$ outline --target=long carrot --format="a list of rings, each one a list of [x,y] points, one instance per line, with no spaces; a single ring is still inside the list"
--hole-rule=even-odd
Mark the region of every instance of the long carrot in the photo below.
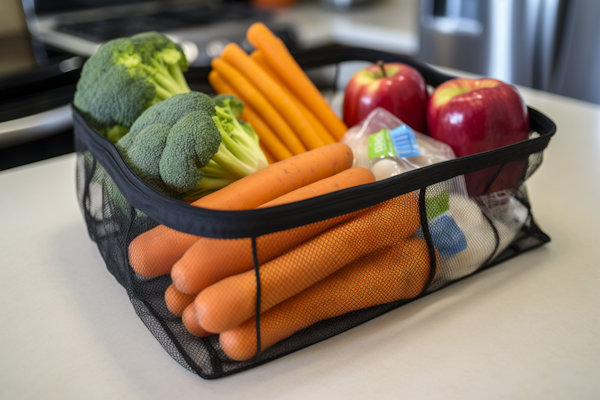
[[[223,279],[252,269],[254,264],[251,243],[251,239],[222,239],[200,238],[182,257],[173,267],[171,274],[174,283],[179,290],[185,293],[196,294],[205,288]],[[271,260],[293,247],[309,239],[334,226],[354,218],[359,213],[352,213],[303,226],[262,236],[257,238],[258,262],[262,264]]]
[[[277,74],[287,85],[318,118],[321,122],[334,136],[338,141],[342,137],[347,130],[346,126],[335,114],[331,109],[319,91],[306,75],[291,55],[283,42],[272,33],[263,23],[257,22],[250,27],[247,32],[247,38],[252,45],[264,53],[268,60],[269,64]]]
[[[356,167],[341,172],[329,178],[325,178],[310,185],[305,186],[287,194],[279,197],[258,207],[259,208],[265,208],[295,202],[333,192],[356,186],[363,184],[375,182],[375,178],[372,172],[368,169],[360,167]]]
[[[356,310],[414,297],[421,293],[429,279],[430,271],[430,261],[427,245],[421,238],[411,238],[401,242],[394,246],[386,247],[375,253],[362,258],[338,271],[334,274],[260,315],[260,342],[262,351],[297,332],[318,322]],[[250,359],[255,356],[257,351],[256,324],[253,318],[234,329],[221,333],[219,337],[221,347],[227,356],[233,360],[242,361]]]
[[[208,77],[210,84],[217,93],[222,94],[230,94],[241,100],[244,104],[244,110],[240,117],[243,120],[250,123],[260,137],[260,143],[279,161],[294,156],[263,120],[252,108],[246,100],[236,91],[229,84],[217,71],[211,71]]]
[[[254,264],[250,239],[222,239],[200,238],[183,256],[173,267],[171,274],[173,282],[180,291],[192,295],[197,293],[220,280],[252,269]],[[327,229],[356,217],[360,213],[352,213],[324,221],[263,236],[257,238],[258,262],[261,264],[271,260],[291,248],[319,234]],[[303,187],[278,198],[262,206],[273,206],[316,196],[353,186],[376,181],[373,175],[368,169],[360,168],[353,168]]]
[[[183,312],[182,319],[184,326],[188,331],[188,332],[197,337],[206,337],[210,336],[214,334],[205,330],[198,324],[194,309],[192,305],[188,305]]]
[[[188,306],[194,302],[195,296],[186,294],[181,292],[171,283],[165,292],[165,300],[167,308],[176,316],[182,316],[184,309]]]
[[[259,145],[261,148],[267,159],[269,165],[274,163],[278,161],[267,149],[263,144],[259,143]]]
[[[128,248],[129,262],[135,272],[140,275],[146,277],[156,277],[169,273],[172,267],[190,247],[198,240],[198,236],[184,233],[174,230],[163,225],[160,225],[137,236],[130,244]]]
[[[332,228],[292,249],[275,259],[260,266],[261,313],[298,293],[359,258],[414,234],[419,225],[419,215],[417,197],[412,192],[373,207],[367,212],[352,220]],[[218,333],[234,328],[253,316],[256,310],[257,283],[254,270],[220,280],[199,293],[193,303],[199,323],[204,329]]]
[[[317,134],[311,125],[296,105],[276,82],[236,43],[229,43],[223,50],[220,57],[244,75],[265,97],[277,110],[295,132],[306,148],[311,150],[322,146],[325,144]]]
[[[261,51],[255,50],[250,56],[282,89],[294,103],[308,121],[324,143],[327,144],[331,144],[337,142],[334,138],[314,115],[297,97],[281,80],[269,65],[267,59]]]
[[[212,68],[221,74],[226,81],[239,93],[243,99],[249,103],[270,126],[280,139],[291,151],[295,155],[305,152],[307,149],[298,138],[295,133],[279,113],[261,93],[237,70],[228,63],[220,58],[215,58],[211,63]]]
[[[352,166],[353,158],[352,150],[346,145],[341,143],[336,143],[318,148],[271,165],[243,178],[238,180],[219,190],[196,201],[193,205],[205,208],[227,210],[250,210],[301,187],[336,174]]]
[[[235,210],[243,210],[252,209],[296,189],[336,174],[350,167],[353,161],[353,155],[351,149],[343,143],[325,146],[273,164],[235,182],[235,187],[228,189],[232,184],[192,203],[196,207]],[[148,277],[154,277],[170,273],[173,266],[200,237],[179,232],[162,225],[160,225],[134,238],[129,247],[129,260],[132,267],[138,274]]]

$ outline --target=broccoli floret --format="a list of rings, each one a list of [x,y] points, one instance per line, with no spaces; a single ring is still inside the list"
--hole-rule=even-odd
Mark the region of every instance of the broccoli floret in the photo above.
[[[114,143],[128,132],[135,120],[150,106],[173,95],[190,91],[182,72],[188,69],[188,62],[180,46],[158,32],[147,32],[127,38],[122,38],[110,41],[103,45],[84,65],[74,98],[74,105],[95,129]]]
[[[169,196],[189,200],[193,200],[215,191],[238,179],[248,175],[267,165],[266,157],[258,145],[258,137],[248,124],[242,125],[237,117],[243,108],[243,104],[233,97],[217,106],[209,96],[198,92],[190,92],[175,95],[150,107],[135,121],[130,130],[116,145],[133,171],[152,187]]]

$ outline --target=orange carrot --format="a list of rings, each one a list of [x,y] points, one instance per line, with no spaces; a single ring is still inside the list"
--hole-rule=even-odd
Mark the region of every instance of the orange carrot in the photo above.
[[[167,307],[174,315],[178,316],[182,316],[184,309],[188,306],[194,302],[195,296],[187,294],[180,292],[172,283],[165,292],[165,300]]]
[[[237,70],[220,58],[214,58],[211,64],[212,68],[218,72],[241,96],[247,102],[252,106],[270,126],[280,139],[295,155],[303,153],[307,150],[287,123],[263,95]]]
[[[258,207],[259,208],[265,208],[295,202],[333,192],[356,186],[363,184],[375,182],[376,179],[370,170],[362,167],[356,167],[341,172],[329,178],[326,178],[309,185],[303,187],[273,200]]]
[[[292,152],[279,140],[277,136],[258,114],[250,107],[245,107],[243,113],[239,116],[242,120],[251,124],[259,136],[261,145],[267,150],[268,154],[264,153],[268,158],[269,154],[274,161],[269,164],[293,157]]]
[[[238,210],[252,209],[296,189],[336,174],[350,167],[353,161],[353,155],[351,149],[343,143],[325,146],[273,164],[260,170],[192,203],[192,205],[203,208]],[[148,277],[154,277],[170,273],[173,266],[199,238],[198,236],[182,233],[161,225],[136,237],[129,246],[129,261],[132,267],[138,274]],[[233,189],[227,189],[234,185]]]
[[[174,284],[181,292],[193,295],[197,294],[207,287],[223,279],[253,269],[254,263],[250,238],[236,239],[222,239],[200,238],[182,257],[172,268],[171,275]],[[336,225],[350,220],[364,211],[359,211],[311,224],[258,237],[257,242],[257,257],[260,265],[271,260],[297,245]]]
[[[169,273],[172,267],[181,257],[190,246],[198,240],[198,236],[184,233],[174,230],[163,225],[158,226],[143,233],[133,239],[128,248],[129,262],[136,273],[145,277],[156,277]]]
[[[171,274],[173,282],[180,291],[193,295],[224,278],[250,270],[254,266],[250,239],[222,239],[200,238],[183,256],[173,267]],[[261,264],[271,260],[289,249],[322,232],[331,227],[355,217],[358,213],[353,213],[325,221],[263,236],[257,238],[258,260]],[[366,168],[353,168],[301,188],[289,193],[259,207],[273,206],[309,198],[354,186],[375,181],[373,174]]]
[[[261,144],[280,161],[284,159],[294,156],[285,146],[275,134],[256,112],[252,109],[247,101],[225,81],[219,73],[215,71],[211,71],[208,77],[210,84],[217,93],[222,94],[230,94],[241,100],[244,104],[244,110],[240,117],[243,120],[250,123],[260,137]]]
[[[308,121],[324,143],[329,144],[335,143],[336,141],[333,137],[314,115],[297,97],[280,79],[274,72],[269,65],[264,54],[260,51],[256,50],[251,54],[251,58],[274,80],[294,103]]]
[[[333,136],[338,140],[344,135],[347,130],[346,126],[335,114],[331,109],[319,91],[306,75],[291,55],[283,42],[272,33],[263,23],[257,22],[250,27],[247,32],[247,38],[252,45],[264,53],[268,60],[269,64],[276,73],[286,84],[302,101],[306,107],[313,111],[314,114]]]
[[[313,128],[295,104],[282,89],[240,46],[235,43],[229,43],[222,52],[220,57],[234,68],[241,72],[265,97],[277,110],[295,132],[306,148],[311,150],[322,146],[325,144],[317,134]]]
[[[259,145],[261,148],[267,159],[269,165],[274,163],[278,161],[271,154],[260,142]]]
[[[234,182],[223,188],[196,201],[193,205],[204,208],[227,210],[250,210],[301,187],[336,174],[351,167],[353,160],[352,150],[346,145],[341,143],[331,144],[273,164]]]
[[[291,297],[350,263],[385,246],[395,244],[400,239],[412,236],[419,226],[419,211],[417,197],[414,193],[408,193],[375,206],[352,220],[332,228],[292,249],[275,259],[260,266],[261,306],[260,313]],[[199,324],[206,330],[218,333],[234,328],[255,315],[257,289],[255,271],[250,271],[220,280],[199,293],[193,304]]]
[[[260,337],[261,349],[264,350],[295,333],[320,321],[332,318],[353,311],[418,296],[424,289],[430,277],[430,257],[426,243],[420,238],[410,238],[392,246],[383,248],[379,251],[362,258],[338,271],[334,274],[260,315]],[[219,337],[221,347],[228,357],[237,361],[248,360],[255,356],[257,351],[256,324],[254,318],[233,329],[222,333]]]
[[[183,310],[182,321],[185,328],[193,335],[197,337],[208,337],[214,334],[205,330],[198,324],[194,309],[192,305],[190,305]]]

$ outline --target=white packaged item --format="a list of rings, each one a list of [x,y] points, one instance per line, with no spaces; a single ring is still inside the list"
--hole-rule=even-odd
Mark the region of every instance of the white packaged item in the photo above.
[[[437,277],[431,288],[433,290],[450,282],[466,276],[474,272],[487,262],[491,261],[509,246],[513,241],[523,225],[526,221],[529,214],[528,209],[520,202],[512,196],[504,201],[497,207],[479,206],[473,199],[458,195],[450,195],[450,208],[449,213],[464,235],[466,242],[466,248],[450,257],[441,257]]]
[[[385,179],[415,169],[456,158],[449,145],[413,130],[392,114],[383,108],[376,108],[360,123],[348,130],[341,141],[351,147],[354,153],[354,167],[362,167],[371,169],[377,180]]]

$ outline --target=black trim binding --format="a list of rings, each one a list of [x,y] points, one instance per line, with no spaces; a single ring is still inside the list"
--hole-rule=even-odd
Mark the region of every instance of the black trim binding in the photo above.
[[[259,362],[262,350],[261,345],[260,315],[261,313],[261,286],[259,266],[257,252],[256,237],[252,237],[252,251],[256,284],[256,288],[255,325],[256,329],[257,351],[255,358],[255,362]]]
[[[221,238],[243,238],[267,234],[300,226],[353,212],[382,202],[403,194],[461,175],[516,160],[545,149],[556,128],[552,121],[537,111],[529,108],[530,120],[534,130],[540,133],[539,137],[486,152],[459,158],[405,173],[385,180],[340,191],[315,198],[271,208],[246,211],[219,211],[198,208],[168,197],[158,192],[143,182],[129,167],[113,144],[93,130],[84,120],[78,111],[74,109],[75,134],[84,144],[106,170],[130,204],[143,212],[157,222],[179,231],[206,237]]]
[[[433,281],[437,273],[437,262],[435,246],[434,246],[429,227],[429,222],[427,217],[426,194],[427,186],[421,188],[419,192],[419,203],[420,223],[422,230],[424,239],[428,248],[430,264],[430,271],[428,280],[420,295],[424,293],[429,287]]]

